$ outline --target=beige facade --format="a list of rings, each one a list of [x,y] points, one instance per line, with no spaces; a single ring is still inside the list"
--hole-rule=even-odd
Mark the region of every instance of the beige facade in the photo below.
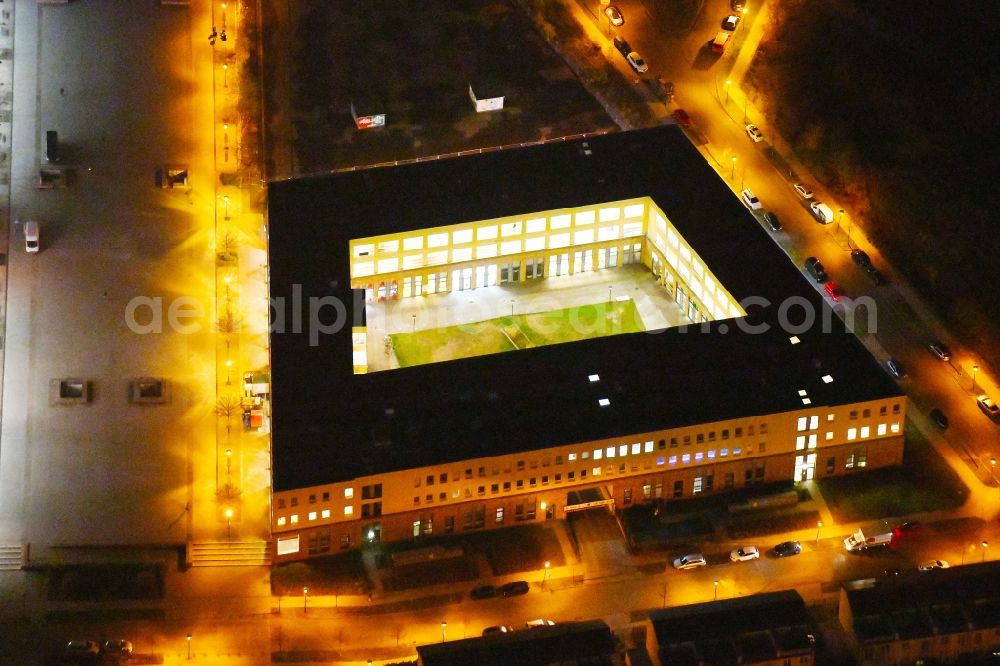
[[[815,405],[796,411],[712,423],[485,458],[479,458],[374,475],[345,482],[273,493],[272,530],[278,541],[278,562],[329,553],[366,542],[397,541],[428,535],[507,526],[523,522],[565,517],[569,491],[596,488],[617,507],[658,499],[684,499],[757,484],[831,476],[902,463],[905,399],[901,397],[827,408]]]

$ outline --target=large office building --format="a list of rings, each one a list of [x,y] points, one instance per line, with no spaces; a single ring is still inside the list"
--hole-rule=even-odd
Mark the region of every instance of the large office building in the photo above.
[[[843,320],[677,128],[668,126],[278,182],[270,185],[269,210],[272,313],[273,485],[272,525],[278,561],[316,556],[359,545],[560,518],[577,509],[686,498],[782,480],[805,480],[901,463],[906,398],[844,323],[871,312],[848,310]],[[578,331],[576,340],[545,345],[542,328]]]

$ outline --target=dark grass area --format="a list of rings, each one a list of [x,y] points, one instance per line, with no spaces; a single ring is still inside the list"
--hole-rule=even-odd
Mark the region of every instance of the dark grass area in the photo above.
[[[891,516],[954,508],[962,505],[968,497],[968,490],[956,475],[908,419],[905,426],[906,441],[902,466],[868,471],[848,476],[821,479],[817,481],[830,510],[838,522],[854,522]]]
[[[362,561],[362,551],[354,550],[340,554],[312,559],[305,562],[296,562],[273,566],[271,572],[271,589],[273,594],[301,594],[302,587],[308,587],[312,594],[357,594],[366,593],[372,588]]]
[[[738,516],[729,519],[726,524],[726,531],[730,538],[739,538],[781,533],[815,528],[820,518],[819,512],[814,510],[796,511],[786,513],[767,511]]]
[[[48,583],[48,600],[53,601],[98,601],[121,600],[162,599],[164,595],[164,579],[162,567],[157,565],[137,564],[110,565],[71,565],[58,567],[49,572]]]
[[[515,143],[614,127],[612,122],[535,30],[528,16],[511,0],[433,0],[424,4],[398,0],[377,2],[330,3],[325,0],[297,0],[292,4],[297,38],[291,54],[293,63],[291,112],[300,172],[307,173],[360,164],[371,164],[475,148]],[[479,95],[504,95],[505,111],[476,114],[468,91],[470,83]],[[357,131],[350,110],[352,102],[360,115],[387,114],[387,128]]]
[[[383,586],[388,591],[398,591],[451,582],[455,583],[474,580],[477,578],[477,569],[471,559],[467,557],[457,557],[441,560],[424,562],[402,566],[394,566],[382,575]]]

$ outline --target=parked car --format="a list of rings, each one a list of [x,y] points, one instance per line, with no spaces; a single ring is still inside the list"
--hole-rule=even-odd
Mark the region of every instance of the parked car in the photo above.
[[[745,546],[734,550],[730,554],[730,559],[734,562],[741,561],[739,562],[754,560],[759,558],[760,554],[756,547],[752,546]]]
[[[822,283],[827,281],[828,277],[822,264],[816,257],[809,257],[805,260],[804,267],[808,272],[817,282]]]
[[[702,567],[708,565],[704,557],[701,553],[690,553],[676,558],[673,562],[673,568],[681,570],[687,570]]]
[[[745,131],[749,138],[755,143],[759,142],[763,140],[763,136],[761,130],[754,124],[747,124],[745,127]]]
[[[726,17],[723,21],[721,25],[722,29],[728,31],[735,31],[741,19],[741,16],[734,14]]]
[[[897,379],[903,378],[906,374],[905,370],[901,364],[896,360],[890,357],[886,362],[886,366],[892,376]]]
[[[776,214],[770,211],[763,213],[763,219],[768,225],[772,231],[778,231],[782,229],[781,224]]]
[[[873,267],[870,267],[866,272],[866,273],[875,286],[881,285],[885,281],[882,273]]]
[[[626,59],[632,68],[639,73],[645,73],[649,69],[647,64],[638,52],[632,51],[626,57]]]
[[[744,188],[741,193],[743,201],[749,206],[751,210],[759,210],[763,207],[758,199],[749,188]]]
[[[133,647],[130,641],[122,639],[118,639],[116,640],[108,640],[104,642],[103,648],[105,653],[127,657],[131,657],[133,653]]]
[[[527,594],[529,590],[529,584],[525,581],[515,581],[503,585],[498,589],[503,597],[509,597]]]
[[[485,636],[493,634],[510,633],[514,631],[512,626],[506,625],[495,625],[487,627],[482,631],[482,635]]]
[[[627,57],[632,50],[630,46],[627,41],[623,38],[619,36],[615,36],[613,39],[613,45],[623,56]]]
[[[824,291],[833,301],[838,302],[844,294],[844,293],[834,281],[828,281],[824,286]]]
[[[818,201],[811,201],[809,204],[809,209],[816,221],[822,224],[831,224],[834,220],[834,215],[832,209],[825,203]]]
[[[906,521],[892,530],[893,539],[916,536],[923,532],[923,524],[917,521]]]
[[[994,422],[1000,422],[1000,407],[990,398],[987,395],[983,394],[977,397],[977,405],[984,414]]]
[[[38,222],[33,220],[25,221],[24,229],[25,239],[25,248],[27,253],[38,253],[40,246],[40,234]]]
[[[729,42],[731,37],[731,33],[724,31],[719,31],[713,40],[709,42],[710,46],[712,52],[720,54],[724,53],[725,49]]]
[[[786,541],[778,544],[774,547],[774,553],[778,558],[797,555],[801,552],[801,544],[797,541]]]
[[[614,5],[609,5],[605,8],[604,12],[610,22],[614,26],[619,27],[624,24],[624,17],[618,8]]]
[[[864,250],[856,249],[851,252],[852,261],[858,266],[864,270],[868,270],[872,266],[870,258]]]
[[[928,349],[934,356],[943,361],[948,361],[950,358],[950,351],[948,347],[936,339],[928,344]]]
[[[740,11],[744,10],[746,4],[745,0],[731,0],[731,9],[734,11]]]
[[[497,588],[492,585],[482,585],[472,589],[469,596],[474,600],[479,600],[493,598],[497,596],[498,592]]]
[[[935,424],[943,430],[948,428],[949,423],[948,419],[941,409],[935,408],[930,411],[930,417]]]
[[[804,199],[807,200],[812,199],[814,195],[812,191],[807,188],[804,184],[799,183],[795,183],[793,187],[798,194]]]
[[[691,126],[692,122],[690,117],[687,112],[683,109],[677,108],[673,113],[674,121],[683,126]]]
[[[922,563],[918,565],[918,570],[922,571],[926,571],[938,569],[950,568],[950,564],[946,561],[940,560],[931,560]]]
[[[100,654],[100,647],[97,642],[89,640],[72,640],[67,643],[65,650],[67,654],[81,655],[88,654]]]
[[[526,622],[526,627],[530,629],[531,628],[549,626],[555,625],[554,621],[550,619],[545,619],[539,618]]]

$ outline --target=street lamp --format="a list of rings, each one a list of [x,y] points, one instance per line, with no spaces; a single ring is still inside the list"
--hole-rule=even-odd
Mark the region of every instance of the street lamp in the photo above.
[[[608,298],[609,304],[612,300],[613,285],[609,285],[608,288]]]
[[[223,63],[222,67],[224,71],[224,88],[228,87],[227,77],[228,63]]]
[[[224,219],[229,221],[230,217],[229,212],[229,207],[230,199],[228,195],[224,195],[223,200],[225,208]]]
[[[715,580],[713,581],[714,591],[714,600],[717,601],[718,596],[718,592],[719,580]]]
[[[550,571],[550,561],[544,561],[544,568],[543,585],[548,580]]]
[[[730,91],[731,80],[726,80],[725,84],[726,96],[726,103],[727,105],[729,101]]]
[[[981,542],[982,550],[982,562],[985,562],[986,553],[988,546],[988,541],[984,540]]]
[[[308,612],[307,611],[308,587],[303,587],[303,608],[304,612]]]
[[[226,384],[231,386],[231,368],[234,362],[230,359],[227,359],[225,363],[227,370],[227,380]]]
[[[445,642],[446,638],[446,632],[447,622],[442,620],[441,624],[442,636],[442,642]]]
[[[232,450],[228,448],[226,449],[227,463],[227,474],[231,474],[231,462]]]
[[[735,168],[737,159],[734,155],[731,159],[732,163],[732,167],[731,178],[735,179]]]
[[[412,321],[412,332],[415,333],[416,319],[416,315],[412,313],[411,317]]]
[[[818,545],[820,534],[820,529],[821,529],[823,525],[822,521],[817,521],[816,543],[818,547]]]
[[[972,369],[973,376],[972,386],[972,390],[974,394],[977,388],[976,381],[976,375],[979,368],[977,364],[973,364]]]
[[[515,299],[512,298],[510,303],[511,307],[511,317],[513,320],[514,315]]]
[[[191,661],[191,645],[192,635],[193,634],[189,633],[186,635],[187,645],[187,659]]]

